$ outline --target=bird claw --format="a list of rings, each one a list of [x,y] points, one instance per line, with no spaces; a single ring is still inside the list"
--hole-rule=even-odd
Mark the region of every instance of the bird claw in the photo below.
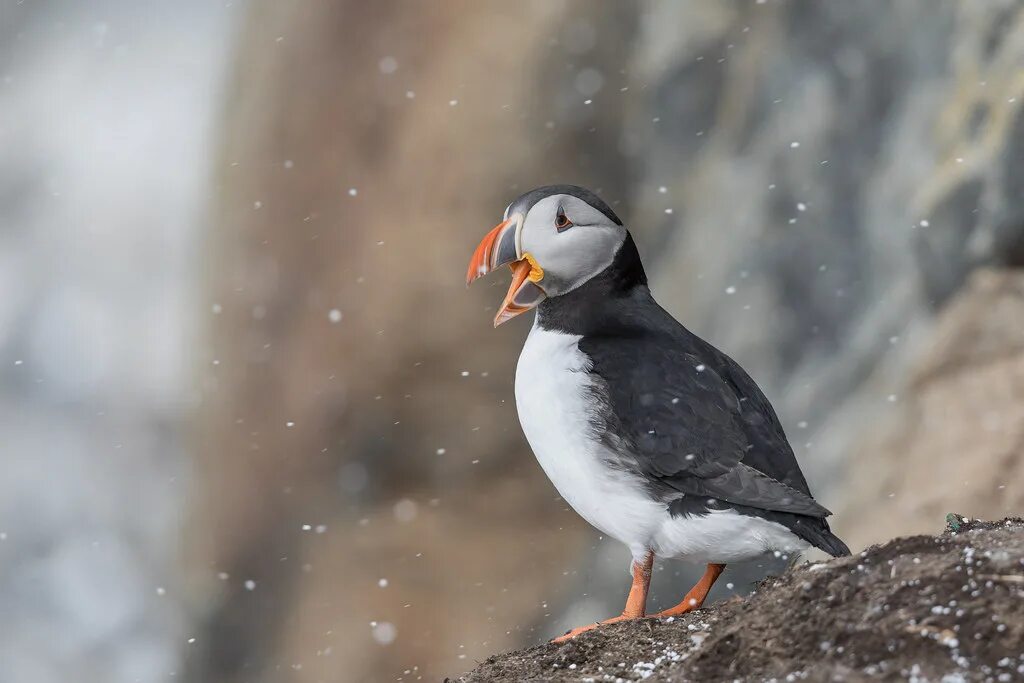
[[[569,630],[564,634],[551,640],[550,642],[556,644],[564,643],[582,633],[593,629],[599,626],[598,622],[593,624],[579,627]]]
[[[688,598],[678,605],[649,616],[654,618],[661,619],[672,617],[678,617],[697,610],[702,607],[702,602],[697,602],[696,600]]]
[[[637,618],[639,617],[628,617],[624,615],[620,615],[608,619],[572,629],[561,636],[554,638],[550,642],[554,644],[558,644],[566,642],[585,632],[592,630],[606,624],[617,623],[625,620]]]

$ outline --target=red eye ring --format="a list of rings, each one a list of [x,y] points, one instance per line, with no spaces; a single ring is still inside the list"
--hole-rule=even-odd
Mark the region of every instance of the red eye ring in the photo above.
[[[560,210],[555,219],[555,225],[556,229],[560,232],[565,230],[573,226],[573,224],[563,212]]]

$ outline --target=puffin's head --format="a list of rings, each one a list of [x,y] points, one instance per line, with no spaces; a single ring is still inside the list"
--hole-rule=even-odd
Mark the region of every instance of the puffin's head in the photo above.
[[[495,326],[533,308],[546,298],[559,296],[575,289],[611,265],[627,234],[620,220],[606,203],[589,190],[574,185],[555,185],[537,188],[518,197],[506,209],[503,221],[485,236],[473,254],[467,273],[467,284],[503,265],[509,265],[513,274],[511,285],[494,321]]]

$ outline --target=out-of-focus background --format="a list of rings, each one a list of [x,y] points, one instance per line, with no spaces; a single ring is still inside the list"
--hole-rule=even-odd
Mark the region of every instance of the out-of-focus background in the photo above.
[[[520,434],[511,397],[513,369],[529,316],[492,331],[490,320],[507,284],[500,276],[466,291],[462,281],[468,254],[511,199],[533,186],[560,181],[592,186],[614,207],[635,235],[659,300],[689,326],[743,363],[773,399],[818,497],[837,513],[832,525],[855,550],[899,534],[936,531],[949,511],[995,518],[1024,510],[1024,5],[1016,0],[584,2],[476,2],[0,0],[0,682],[434,680],[463,670],[492,653],[545,639],[572,625],[618,612],[625,591],[627,552],[580,522],[546,481]],[[673,603],[694,575],[694,567],[659,561],[652,603]],[[742,592],[778,560],[731,569],[717,596]]]

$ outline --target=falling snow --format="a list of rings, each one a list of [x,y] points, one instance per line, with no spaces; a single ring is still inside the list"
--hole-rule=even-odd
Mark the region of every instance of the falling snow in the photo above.
[[[398,632],[396,627],[391,622],[371,622],[372,634],[373,639],[380,645],[389,645],[396,639]]]
[[[403,523],[411,522],[416,519],[418,512],[418,507],[416,503],[410,499],[402,499],[395,503],[393,509],[393,513],[396,520]]]

